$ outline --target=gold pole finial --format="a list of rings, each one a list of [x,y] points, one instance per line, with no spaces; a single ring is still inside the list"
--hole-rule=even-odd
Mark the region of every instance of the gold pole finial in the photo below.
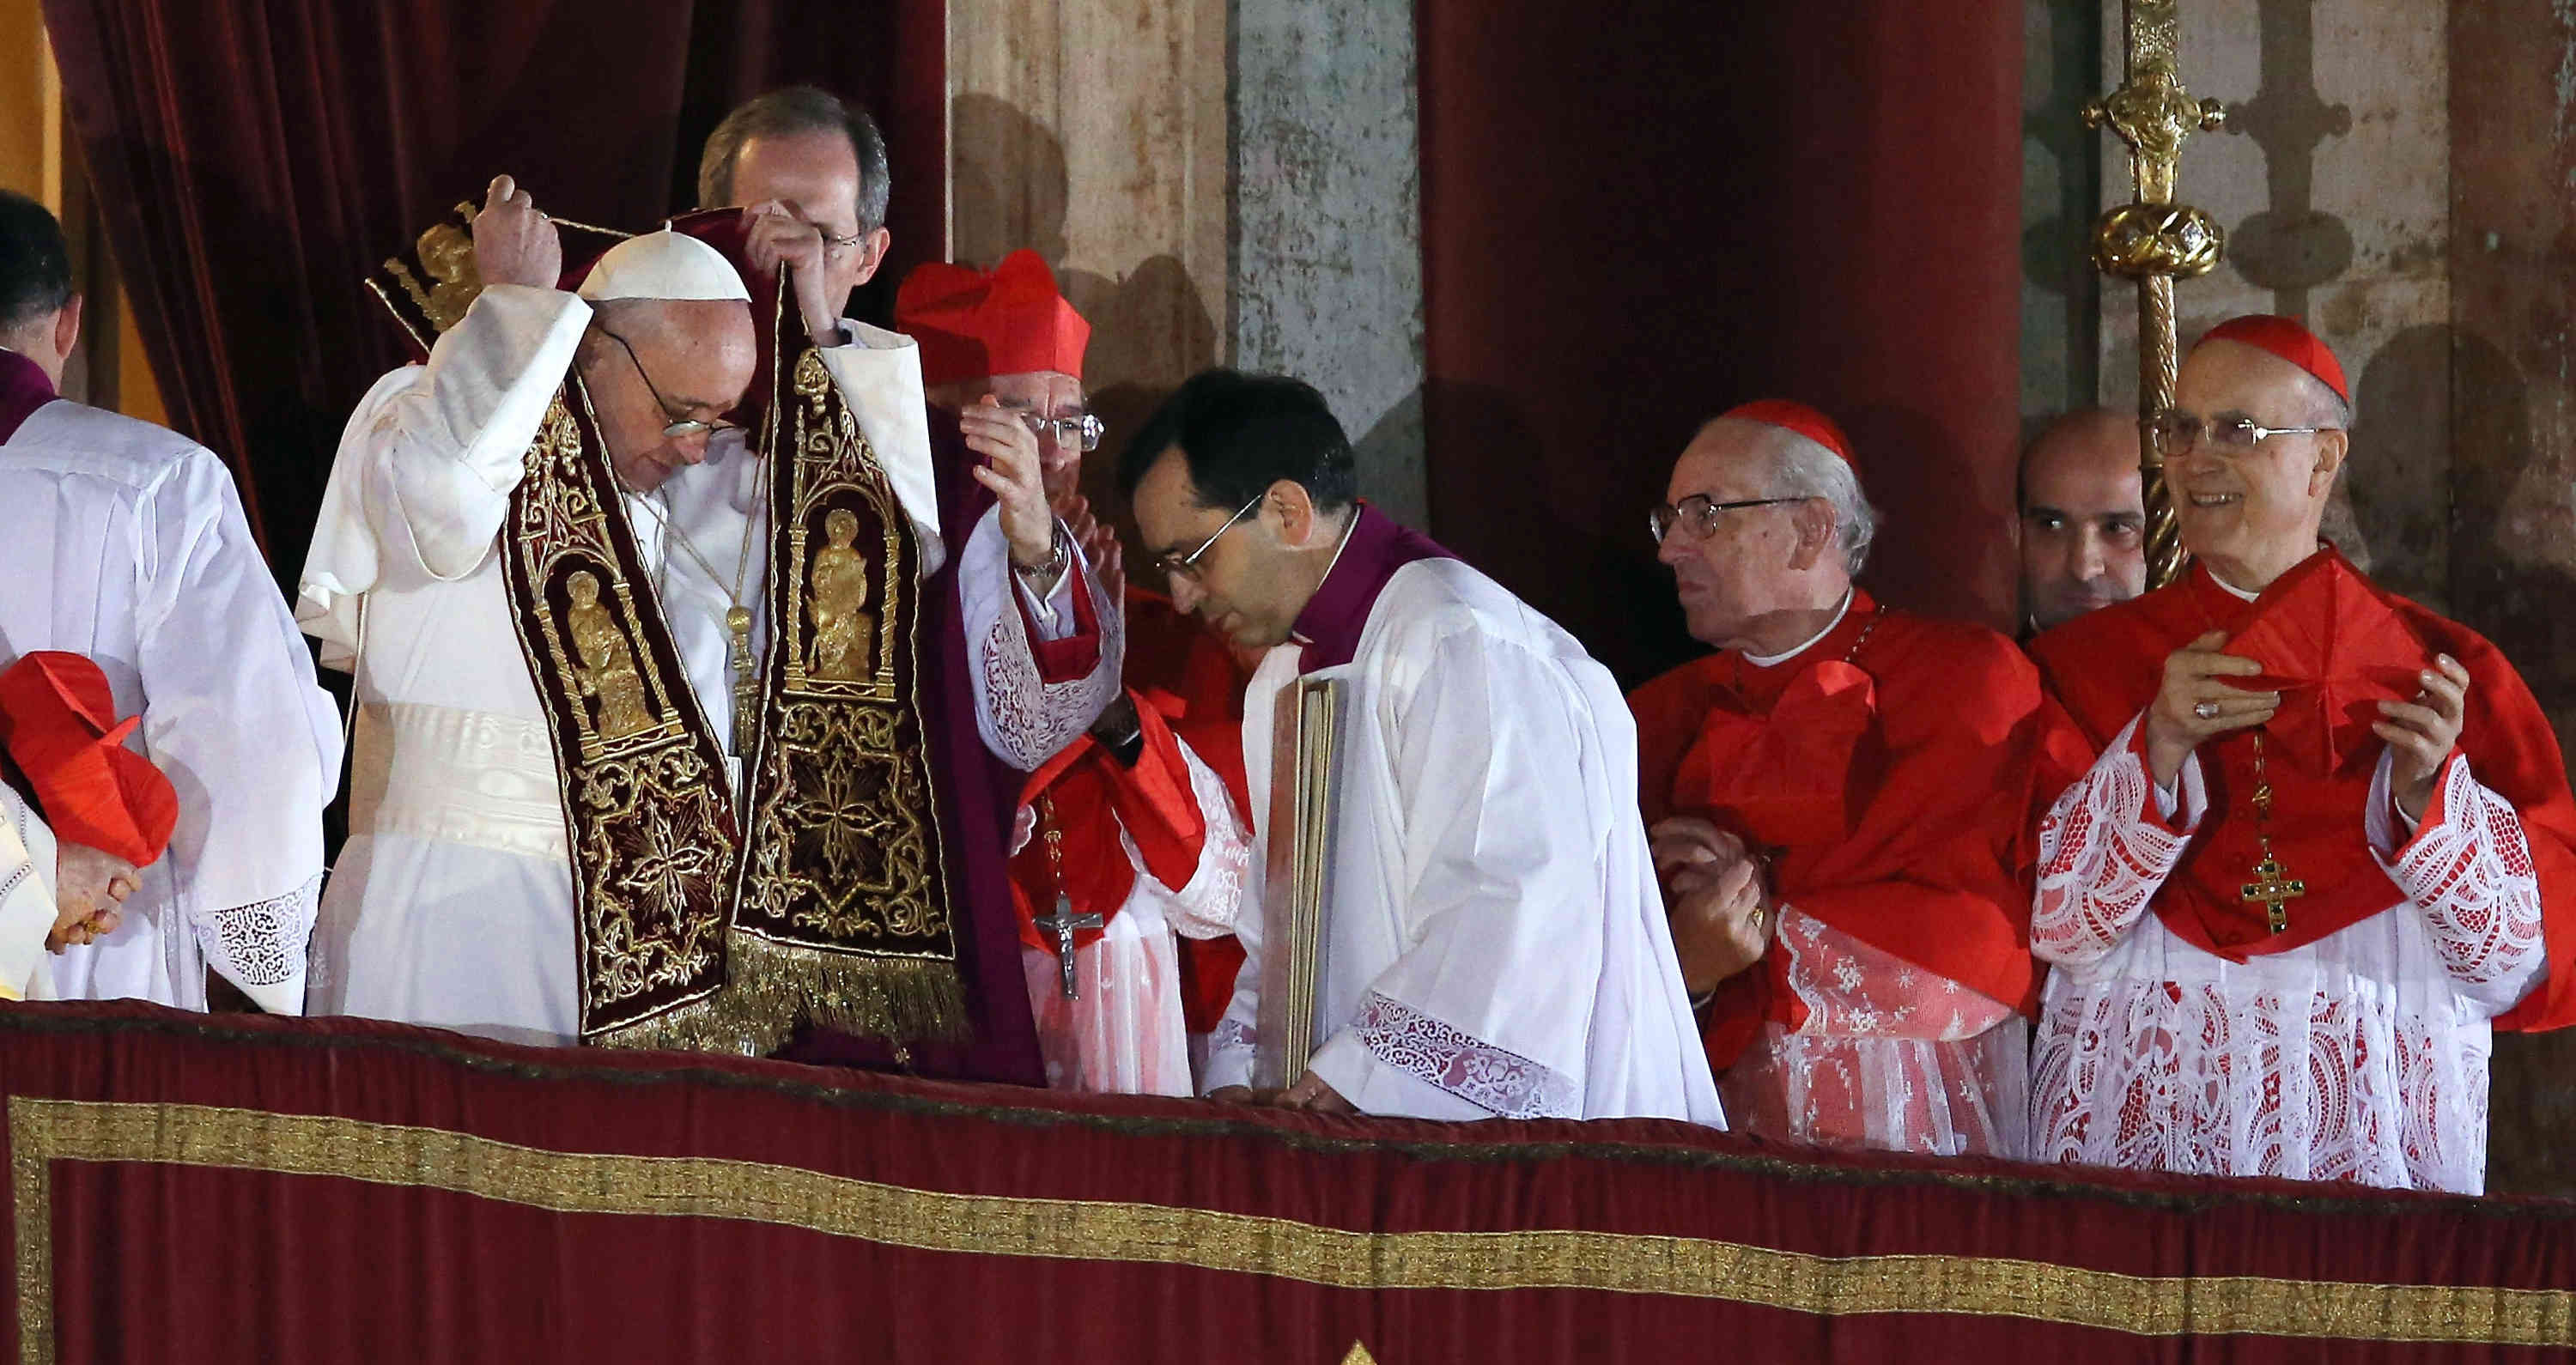
[[[2219,129],[2225,116],[2217,100],[2192,101],[2177,71],[2178,0],[2127,0],[2125,7],[2126,81],[2120,88],[2082,111],[2087,127],[2109,127],[2129,146],[2135,201],[2108,211],[2094,225],[2093,261],[2104,273],[2135,280],[2139,293],[2139,405],[2142,474],[2150,585],[2163,586],[2178,575],[2185,560],[2151,427],[2155,416],[2172,403],[2179,362],[2173,299],[2173,280],[2203,275],[2218,264],[2224,251],[2224,230],[2202,210],[2173,202],[2181,144],[2195,131]]]

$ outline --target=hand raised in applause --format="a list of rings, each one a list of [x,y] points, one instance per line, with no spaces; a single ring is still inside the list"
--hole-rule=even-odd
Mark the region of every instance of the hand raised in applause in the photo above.
[[[65,841],[58,845],[56,882],[57,919],[45,942],[48,950],[58,954],[71,944],[86,944],[114,931],[121,922],[118,906],[139,886],[139,872],[133,863],[87,845]]]
[[[2160,788],[2173,783],[2185,759],[2199,744],[2219,735],[2258,725],[2274,717],[2281,697],[2277,691],[2251,691],[2226,683],[2225,678],[2257,675],[2263,670],[2255,660],[2219,652],[2227,637],[2224,631],[2211,631],[2171,654],[2165,662],[2162,687],[2148,709],[2144,726],[2150,775]]]
[[[1760,862],[1738,837],[1698,818],[1677,818],[1660,822],[1651,832],[1651,844],[1660,878],[1664,883],[1673,939],[1687,991],[1700,995],[1752,966],[1766,954],[1775,924],[1772,901]]]
[[[558,288],[562,273],[562,250],[559,231],[533,204],[530,194],[517,187],[511,176],[501,174],[488,186],[486,203],[472,221],[476,271],[486,285],[509,284],[548,289]]]
[[[775,279],[782,264],[790,267],[799,313],[809,337],[816,345],[838,345],[842,341],[838,302],[830,298],[825,272],[825,243],[823,229],[793,216],[781,201],[772,200],[743,209],[747,237],[746,252],[755,271],[764,279]]]
[[[1043,487],[1037,438],[1017,410],[1002,407],[997,397],[989,394],[960,412],[960,422],[968,447],[990,462],[971,470],[976,480],[995,493],[999,502],[999,518],[1013,565],[1031,569],[1048,561],[1053,553],[1054,520]]]
[[[2438,774],[2456,746],[2465,718],[2465,698],[2471,679],[2464,667],[2446,654],[2437,657],[2434,668],[2418,674],[2422,689],[2411,702],[2380,701],[2377,708],[2384,719],[2373,723],[2372,731],[2386,742],[2392,758],[2390,791],[2409,820],[2421,821],[2428,806]]]
[[[1123,546],[1114,529],[1096,518],[1086,498],[1075,494],[1061,511],[1075,544],[1081,549],[1088,566],[1107,598],[1124,616]]]

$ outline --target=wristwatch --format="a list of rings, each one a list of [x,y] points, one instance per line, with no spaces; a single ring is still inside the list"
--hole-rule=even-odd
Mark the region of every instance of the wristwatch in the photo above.
[[[1050,585],[1068,568],[1070,553],[1069,539],[1062,523],[1058,520],[1051,528],[1049,556],[1039,564],[1026,566],[1013,564],[1014,571],[1029,579],[1033,586]]]
[[[1090,733],[1124,768],[1133,768],[1142,755],[1142,717],[1130,703],[1126,709],[1125,724],[1111,731],[1112,715],[1106,711]],[[1112,710],[1116,709],[1117,703],[1113,701]]]

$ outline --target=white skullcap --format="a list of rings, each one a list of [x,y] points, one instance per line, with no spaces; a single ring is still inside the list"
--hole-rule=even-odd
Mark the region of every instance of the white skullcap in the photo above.
[[[749,295],[737,271],[721,253],[704,242],[668,228],[628,238],[601,256],[578,287],[580,297],[592,301],[636,299],[681,301],[698,300],[749,301]]]

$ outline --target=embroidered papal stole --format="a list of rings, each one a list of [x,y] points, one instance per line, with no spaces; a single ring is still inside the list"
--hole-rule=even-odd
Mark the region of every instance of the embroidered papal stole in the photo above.
[[[728,792],[724,748],[693,691],[638,547],[583,383],[568,375],[532,442],[500,536],[509,607],[550,732],[572,859],[581,1038],[592,1044],[769,1053],[806,1023],[889,1040],[961,1038],[968,1028],[920,694],[920,549],[912,524],[821,358],[787,317],[792,289],[754,306],[768,316],[767,389],[752,434],[765,458],[769,644],[748,744],[741,818]],[[423,320],[442,333],[464,314],[462,302],[435,319],[394,309],[416,339]],[[448,275],[458,274],[454,242],[440,244]]]

